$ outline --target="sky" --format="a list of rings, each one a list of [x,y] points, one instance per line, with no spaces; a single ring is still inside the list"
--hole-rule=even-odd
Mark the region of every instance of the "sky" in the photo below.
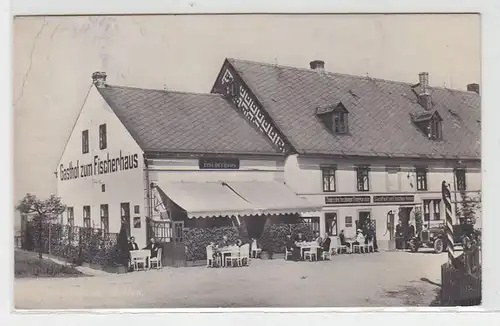
[[[215,15],[89,16],[20,17],[14,19],[13,56],[14,164],[14,198],[16,202],[28,192],[44,197],[56,192],[55,169],[91,82],[91,76],[94,71],[106,71],[110,84],[194,92],[209,92],[225,58],[230,57],[309,69],[309,62],[316,59],[324,60],[327,71],[417,83],[419,72],[428,71],[431,86],[465,89],[467,84],[480,82],[480,15],[394,15]]]

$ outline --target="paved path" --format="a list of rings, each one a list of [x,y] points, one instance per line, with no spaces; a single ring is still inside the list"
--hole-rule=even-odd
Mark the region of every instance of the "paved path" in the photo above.
[[[330,262],[286,262],[282,260],[251,260],[251,267],[216,269],[201,267],[172,268],[124,274],[112,274],[87,277],[56,279],[15,279],[15,306],[19,309],[30,309],[151,308],[196,307],[313,307],[372,306],[430,305],[438,288],[434,283],[440,283],[440,265],[446,261],[446,254],[436,254],[397,252],[384,252],[376,254],[335,256]]]

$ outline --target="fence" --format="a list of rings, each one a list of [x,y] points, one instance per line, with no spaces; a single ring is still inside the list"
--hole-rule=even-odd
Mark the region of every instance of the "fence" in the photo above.
[[[108,233],[101,229],[93,228],[75,227],[67,225],[44,223],[40,231],[37,225],[32,221],[25,224],[21,238],[21,248],[30,251],[37,251],[41,248],[42,253],[53,255],[62,258],[71,263],[79,265],[83,263],[94,264],[104,266],[112,265],[119,260],[119,251],[117,247],[118,233]]]

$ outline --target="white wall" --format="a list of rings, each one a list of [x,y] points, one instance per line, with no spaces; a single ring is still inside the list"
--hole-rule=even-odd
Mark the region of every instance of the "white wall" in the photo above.
[[[349,233],[354,233],[354,223],[360,210],[370,210],[372,218],[376,220],[378,240],[389,240],[389,234],[385,234],[387,214],[389,210],[398,211],[399,206],[414,205],[423,209],[422,204],[423,199],[441,199],[441,183],[445,179],[451,186],[453,202],[456,195],[459,203],[461,199],[460,193],[455,193],[453,169],[456,167],[452,163],[431,161],[421,163],[428,168],[427,179],[427,191],[417,191],[416,178],[414,163],[408,161],[391,159],[379,160],[355,160],[299,157],[298,155],[292,155],[286,158],[285,169],[285,181],[293,190],[313,203],[323,205],[323,211],[311,215],[320,216],[320,224],[324,223],[324,213],[330,211],[336,211],[338,216],[338,230],[345,229]],[[374,203],[372,198],[371,203],[361,204],[325,204],[325,196],[364,196],[380,195],[411,195],[415,196],[414,202],[398,203]],[[466,165],[467,194],[474,196],[480,191],[481,183],[480,163],[471,163]],[[336,177],[336,192],[323,192],[321,165],[333,165],[337,166]],[[371,191],[365,192],[357,191],[355,165],[370,165],[369,182]],[[397,179],[397,189],[389,187],[386,166],[398,166]],[[345,216],[353,216],[353,228],[345,228]],[[441,218],[444,219],[443,206],[441,202]],[[322,234],[325,226],[320,225]]]
[[[145,219],[143,169],[144,165],[142,150],[93,86],[77,121],[57,168],[57,180],[58,194],[66,205],[74,208],[75,225],[83,226],[83,205],[91,205],[91,223],[100,228],[100,204],[109,204],[109,224],[110,232],[119,232],[121,221],[120,203],[129,201],[131,213],[131,232],[136,238],[139,245],[145,244]],[[120,157],[120,151],[123,156],[130,155],[137,155],[137,167],[132,169],[120,170],[106,174],[95,174],[94,157],[98,156],[100,160],[106,160],[109,153],[110,158]],[[66,169],[71,161],[74,167],[78,161],[80,165],[79,179],[61,180],[61,163]],[[107,149],[99,150],[99,124],[107,124]],[[85,128],[89,130],[89,153],[82,154],[82,132]],[[133,222],[135,205],[140,205],[141,228],[134,228]],[[81,164],[92,164],[92,176],[81,177]],[[63,223],[67,224],[67,214],[64,214]],[[105,184],[105,193],[101,188],[101,184]]]

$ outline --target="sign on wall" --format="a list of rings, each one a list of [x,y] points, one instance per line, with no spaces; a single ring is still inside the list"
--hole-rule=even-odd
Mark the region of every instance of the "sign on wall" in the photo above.
[[[226,159],[214,158],[200,158],[199,161],[199,168],[202,169],[239,169],[240,165],[240,163],[239,159],[235,158]]]
[[[398,196],[374,196],[373,199],[374,203],[387,202],[399,203],[402,202],[413,202],[414,200],[414,196],[412,195],[400,195]]]
[[[133,169],[137,168],[139,165],[139,154],[123,155],[121,150],[118,157],[110,157],[109,153],[107,153],[105,158],[98,157],[100,155],[95,155],[92,163],[85,164],[81,164],[80,160],[76,160],[76,164],[71,161],[69,162],[68,166],[60,165],[59,172],[59,177],[61,181],[83,178],[91,176],[107,174],[115,172]]]
[[[370,203],[370,196],[326,196],[325,199],[325,204],[336,204],[355,203]]]

